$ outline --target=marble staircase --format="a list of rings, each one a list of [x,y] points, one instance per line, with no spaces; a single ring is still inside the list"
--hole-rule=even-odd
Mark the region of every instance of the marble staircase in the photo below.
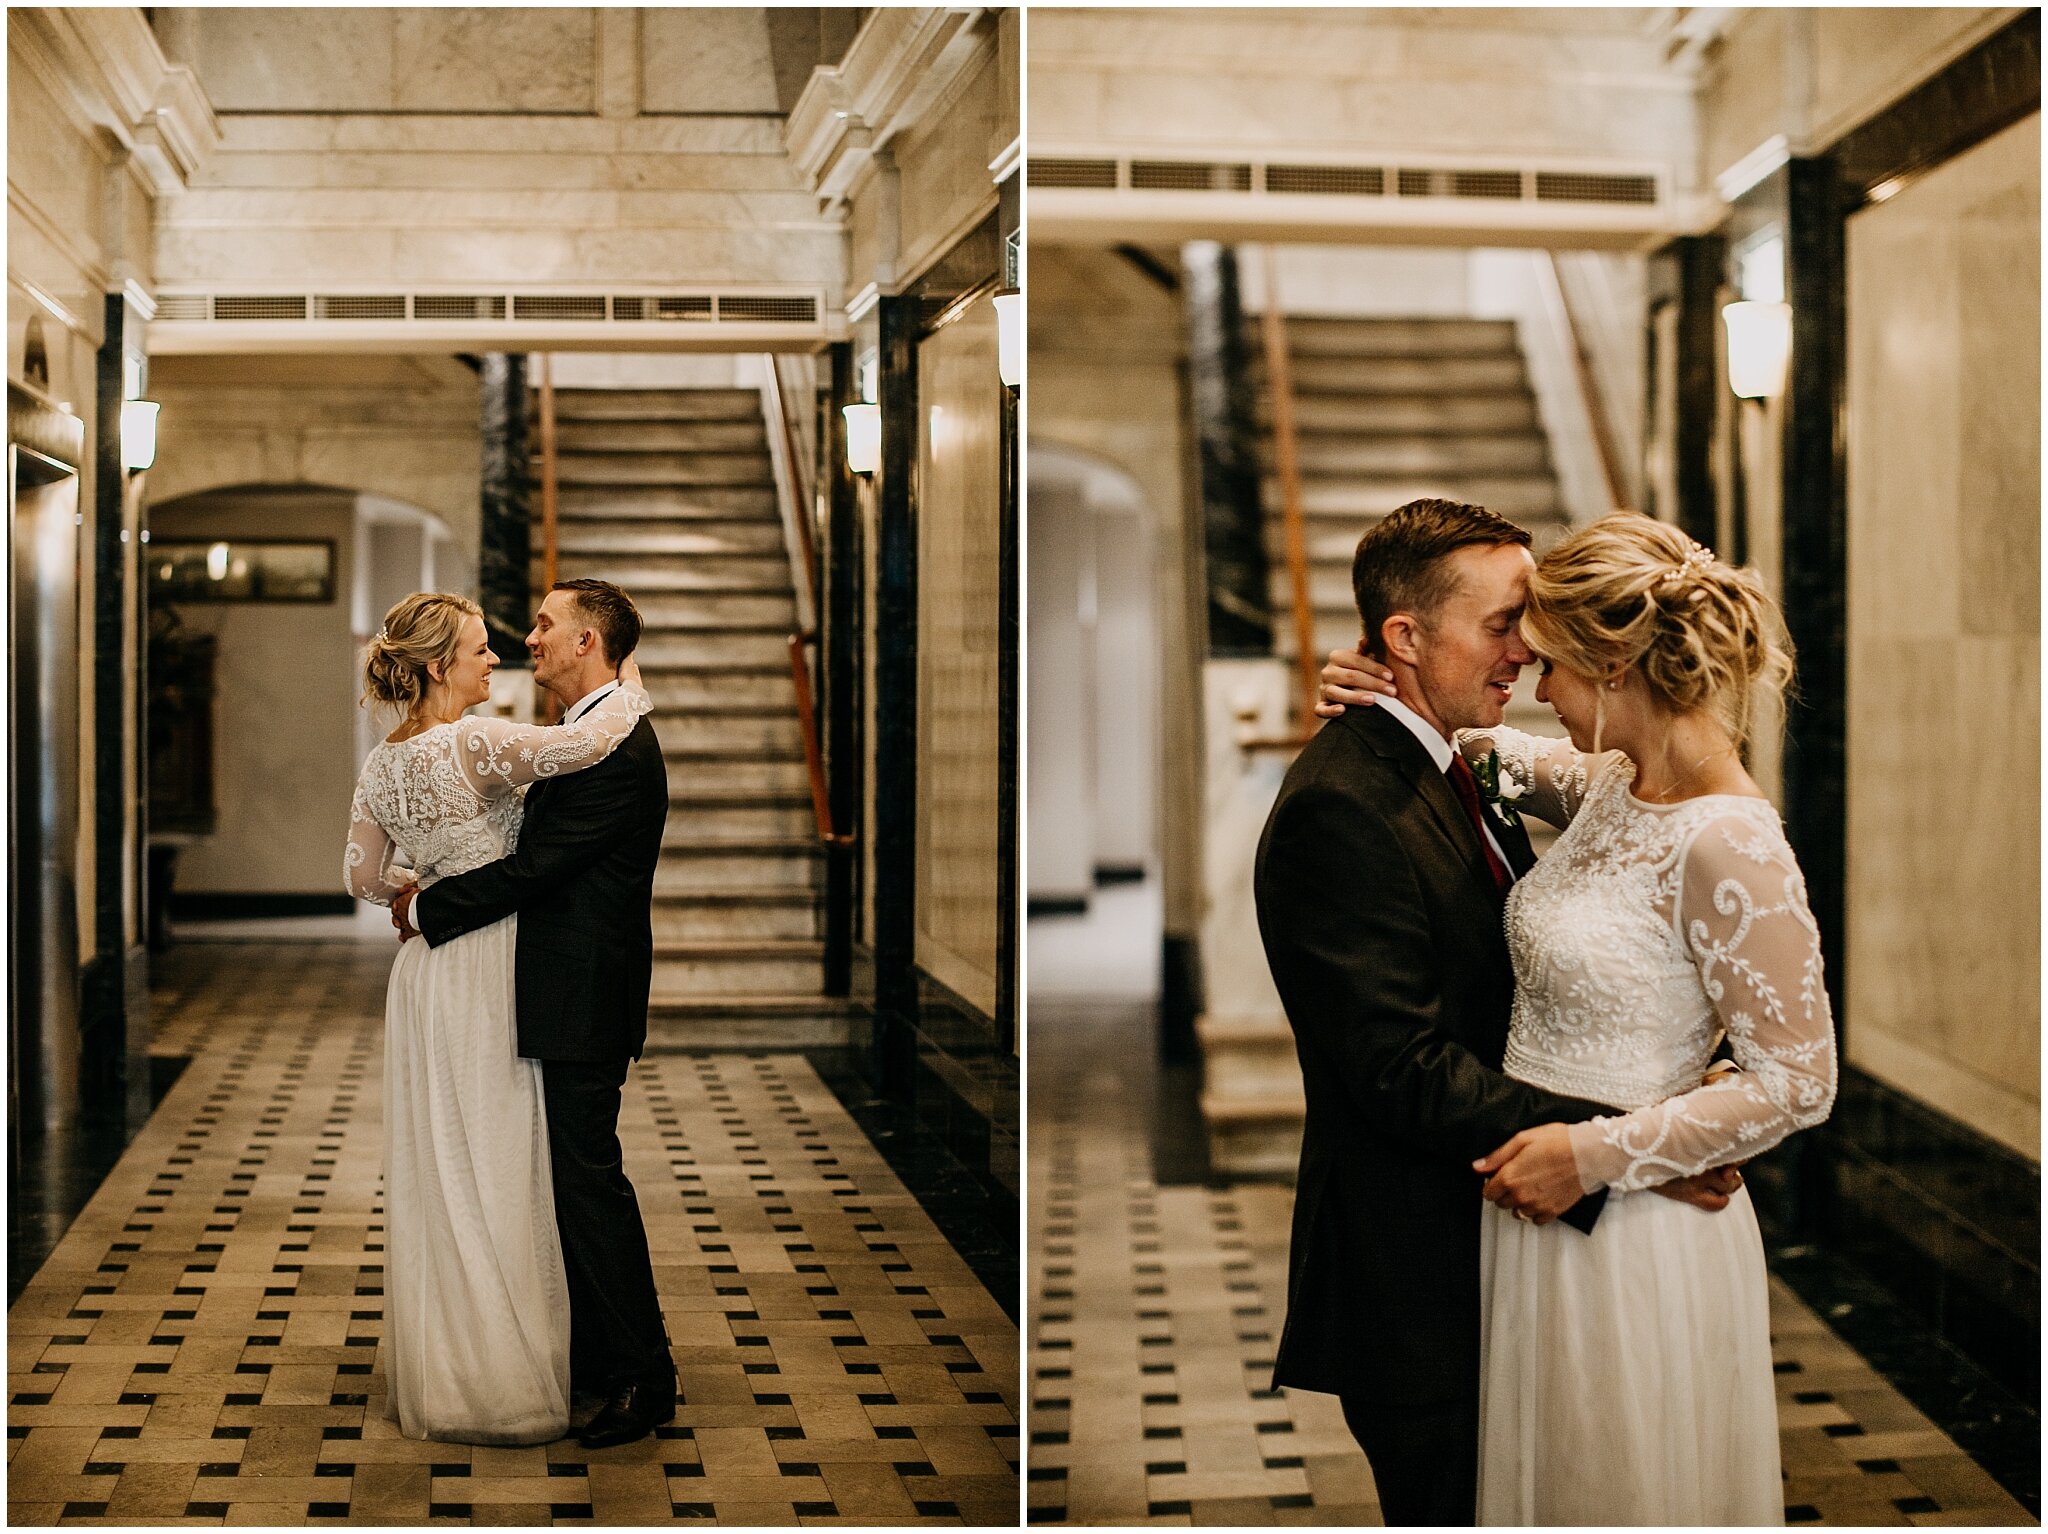
[[[1411,499],[1433,495],[1485,505],[1531,530],[1539,554],[1569,530],[1569,521],[1513,322],[1452,319],[1369,319],[1290,316],[1287,330],[1317,653],[1355,645],[1360,631],[1349,574],[1356,541],[1380,518]],[[1298,1155],[1303,1090],[1292,1036],[1276,1001],[1269,1012],[1204,1017],[1197,1023],[1206,1067],[1202,1104],[1216,1169],[1240,1175],[1291,1174]],[[1271,397],[1257,321],[1246,336],[1258,386],[1266,525],[1277,652],[1291,658],[1296,648],[1282,493],[1274,458]],[[1558,733],[1553,714],[1533,701],[1533,671],[1517,690],[1507,722],[1541,733]]]
[[[556,391],[559,505],[558,576],[613,580],[633,595],[646,625],[637,655],[652,697],[669,777],[670,803],[654,897],[655,966],[649,1042],[679,1046],[832,1044],[846,1037],[846,1009],[822,994],[822,858],[811,808],[785,640],[798,624],[762,404],[755,389],[672,390],[566,389]]]

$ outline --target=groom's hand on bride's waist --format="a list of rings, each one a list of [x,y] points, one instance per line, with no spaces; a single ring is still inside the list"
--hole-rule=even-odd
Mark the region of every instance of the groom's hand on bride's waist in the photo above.
[[[407,884],[393,896],[391,907],[392,921],[402,943],[420,935],[410,921],[411,904],[420,887],[416,884]]]
[[[1679,1202],[1712,1212],[1726,1208],[1735,1192],[1744,1185],[1738,1166],[1730,1165],[1657,1185],[1652,1191]]]

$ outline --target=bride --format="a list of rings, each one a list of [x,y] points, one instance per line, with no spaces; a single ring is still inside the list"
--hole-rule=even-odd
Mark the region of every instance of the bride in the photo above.
[[[384,1352],[388,1412],[406,1436],[511,1446],[561,1438],[569,1422],[569,1298],[557,1235],[539,1063],[517,1054],[513,968],[516,915],[436,947],[408,941],[397,952],[387,992],[385,1105],[388,1266]],[[384,905],[409,881],[424,884],[494,861],[518,843],[525,784],[596,765],[625,740],[651,705],[629,657],[619,687],[574,724],[546,727],[462,715],[488,698],[495,665],[480,607],[458,594],[415,593],[392,607],[367,653],[365,699],[404,711],[398,727],[368,755],[355,791],[343,877],[351,894]]]
[[[1505,915],[1516,981],[1506,1074],[1615,1108],[1613,1115],[1525,1130],[1483,1159],[1481,1373],[1478,1520],[1484,1524],[1777,1524],[1783,1511],[1764,1248],[1746,1189],[1717,1215],[1639,1192],[1756,1154],[1828,1116],[1837,1067],[1816,926],[1777,814],[1741,763],[1753,691],[1789,681],[1790,659],[1771,641],[1771,603],[1753,576],[1728,566],[1666,524],[1622,512],[1561,542],[1532,572],[1520,630],[1543,667],[1536,697],[1556,709],[1569,742],[1500,729],[1461,732],[1456,745],[1481,779],[1500,783],[1502,800],[1564,829],[1553,849],[1511,889]],[[1323,674],[1329,703],[1367,703],[1388,674],[1363,656],[1336,654]],[[1580,1198],[1606,1187],[1612,1195],[1590,1239],[1550,1223]],[[1742,1070],[1699,1083],[1721,1036]]]

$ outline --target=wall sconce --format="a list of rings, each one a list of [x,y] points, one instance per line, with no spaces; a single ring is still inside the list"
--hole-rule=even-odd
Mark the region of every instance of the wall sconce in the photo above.
[[[1771,398],[1783,391],[1791,343],[1791,308],[1785,303],[1747,300],[1726,305],[1722,312],[1727,333],[1729,382],[1733,393],[1742,398]]]
[[[997,292],[992,298],[998,321],[998,359],[1001,382],[1008,387],[1017,387],[1021,384],[1023,357],[1023,315],[1020,291]]]
[[[151,401],[132,399],[123,402],[121,420],[121,451],[123,465],[130,470],[145,470],[152,466],[156,453],[156,436],[160,404]]]
[[[875,403],[856,403],[843,408],[846,427],[846,458],[849,471],[856,474],[873,474],[879,467],[881,443],[881,421],[879,405]]]

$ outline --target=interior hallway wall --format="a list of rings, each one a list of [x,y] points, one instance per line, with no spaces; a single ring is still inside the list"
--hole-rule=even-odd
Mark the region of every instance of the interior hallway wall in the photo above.
[[[327,603],[183,603],[176,609],[186,629],[217,636],[215,779],[218,831],[180,854],[177,893],[342,895],[341,870],[356,771],[356,702],[361,686],[350,622],[357,498],[347,491],[286,489],[212,493],[154,509],[150,520],[155,538],[299,537],[335,541],[335,597]]]
[[[2039,799],[2033,791],[2039,754],[2040,304],[2040,119],[2035,115],[2008,129],[1849,220],[1849,621],[1847,1035],[1850,1062],[2022,1154],[2039,1159]]]

